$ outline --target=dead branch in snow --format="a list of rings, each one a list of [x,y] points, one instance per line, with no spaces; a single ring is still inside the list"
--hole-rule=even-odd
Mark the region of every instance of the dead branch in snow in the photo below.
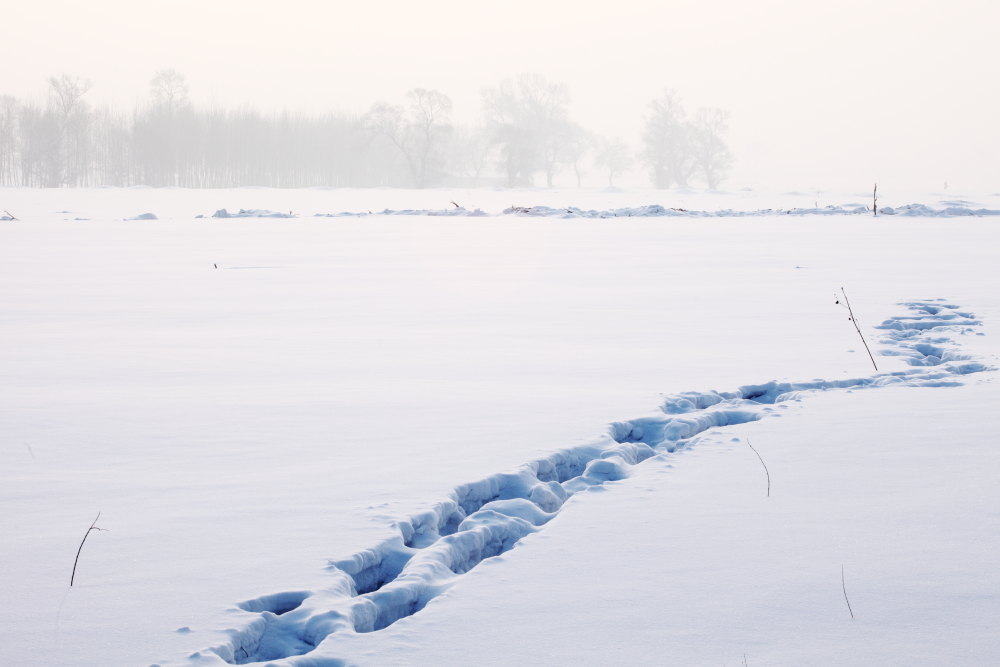
[[[96,517],[86,532],[81,542],[77,552],[72,571],[70,585],[72,588],[75,578],[75,574],[79,558],[84,544],[87,538],[92,531],[103,531],[107,529],[97,527],[96,524],[100,517],[101,512],[99,511]]]
[[[855,618],[848,597],[846,590],[846,587],[844,573],[844,567],[842,563],[842,588],[843,592],[852,620]]]
[[[849,312],[849,319],[853,324],[862,341],[877,373],[878,370],[876,362],[859,326],[843,287],[841,287],[841,291],[844,300],[844,304],[841,304],[839,298],[835,302],[836,304],[843,305]]]
[[[767,497],[769,498],[770,494],[771,482],[770,478],[769,471],[763,459],[757,450],[753,447],[748,438],[746,441],[748,445],[754,452],[757,456],[761,463],[764,468],[767,478]]]

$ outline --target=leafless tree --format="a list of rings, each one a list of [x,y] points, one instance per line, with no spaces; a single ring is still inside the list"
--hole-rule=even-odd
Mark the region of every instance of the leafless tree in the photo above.
[[[448,163],[450,173],[473,187],[477,187],[493,158],[494,146],[491,142],[488,131],[484,127],[466,126],[457,126],[453,130]]]
[[[387,139],[399,150],[406,163],[416,187],[423,188],[430,184],[443,168],[447,158],[447,145],[451,135],[450,117],[452,106],[451,99],[439,91],[416,88],[407,93],[408,106],[386,104],[385,102],[375,103],[366,116],[364,123],[369,130]]]
[[[582,178],[585,171],[585,160],[592,152],[596,138],[582,127],[571,121],[567,121],[560,132],[556,133],[559,148],[555,159],[547,171],[547,183],[550,188],[553,184],[553,178],[559,167],[565,165],[571,169],[575,178],[577,188],[582,187]]]
[[[62,74],[57,77],[49,77],[50,106],[58,121],[59,129],[58,165],[51,175],[54,185],[83,185],[88,171],[90,141],[87,135],[89,128],[89,111],[83,98],[91,86],[90,82],[67,74]]]
[[[20,105],[17,99],[8,95],[0,95],[0,185],[7,186],[18,184],[17,168],[18,164],[18,117],[20,109]]]
[[[83,97],[91,88],[91,83],[79,77],[69,75],[64,73],[57,77],[49,77],[50,96],[54,107],[61,117],[67,118],[84,106]]]
[[[647,118],[642,137],[644,145],[643,157],[651,169],[651,180],[656,188],[667,188],[673,186],[687,187],[696,167],[689,128],[686,118],[686,113],[678,95],[673,91],[667,90],[661,97],[653,101],[650,106],[650,114]]]
[[[189,105],[188,92],[189,88],[185,76],[173,68],[157,71],[150,81],[150,91],[154,106],[173,111]]]
[[[19,131],[18,150],[21,184],[36,187],[57,187],[62,184],[63,162],[61,153],[62,145],[62,131],[59,120],[55,113],[32,103],[21,105],[18,116],[18,127]]]
[[[562,166],[569,162],[568,142],[573,131],[568,112],[570,98],[568,89],[564,84],[551,82],[536,74],[528,74],[501,83],[497,88],[487,89],[484,93],[484,113],[499,154],[500,165],[510,187],[532,185],[535,172],[545,172],[547,185],[552,186],[554,176]]]
[[[724,178],[732,162],[732,155],[723,138],[727,130],[729,115],[726,111],[714,108],[702,108],[697,111],[691,125],[690,137],[695,163],[708,188],[715,189]]]
[[[631,153],[624,141],[617,137],[613,139],[601,141],[595,159],[595,163],[607,171],[609,187],[614,187],[614,180],[627,170],[631,164]]]
[[[719,109],[699,109],[693,120],[689,121],[679,97],[675,92],[667,90],[662,96],[651,103],[642,138],[644,146],[643,157],[650,167],[651,179],[656,187],[665,188],[673,186],[688,187],[692,178],[697,174],[703,178],[707,186],[714,189],[724,177],[732,161],[732,156],[723,139],[728,123],[728,113]]]

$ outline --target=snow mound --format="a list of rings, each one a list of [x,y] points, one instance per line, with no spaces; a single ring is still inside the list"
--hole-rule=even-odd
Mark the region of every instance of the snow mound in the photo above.
[[[132,217],[125,219],[131,221],[156,220],[159,218],[154,214],[150,212],[145,213]]]
[[[611,424],[603,436],[590,443],[560,450],[511,470],[459,486],[428,510],[395,522],[390,538],[350,557],[329,561],[330,584],[317,592],[293,591],[267,595],[236,605],[246,624],[230,631],[227,643],[190,656],[200,664],[243,664],[285,659],[314,652],[330,634],[376,632],[423,609],[482,561],[510,551],[523,537],[542,530],[574,494],[629,477],[631,469],[652,457],[695,445],[699,435],[709,430],[759,420],[776,413],[782,403],[801,400],[813,393],[839,389],[855,390],[890,386],[943,387],[959,385],[965,375],[993,369],[959,352],[954,339],[981,325],[974,315],[942,300],[933,299],[903,303],[908,312],[881,323],[883,355],[904,357],[911,369],[848,379],[748,384],[731,391],[686,392],[668,396],[652,414]],[[336,657],[320,649],[307,664],[340,664]]]
[[[478,208],[470,211],[462,207],[456,207],[449,209],[403,209],[399,210],[387,209],[373,213],[372,211],[362,212],[316,213],[314,217],[327,217],[331,218],[344,217],[363,217],[371,215],[412,216],[447,217],[486,217],[490,215]]]
[[[211,217],[216,218],[293,218],[297,216],[292,213],[275,212],[263,209],[239,209],[239,211],[231,213],[227,209],[223,208],[216,211]]]
[[[1000,210],[980,208],[974,209],[964,205],[950,205],[940,209],[935,209],[923,204],[914,203],[899,207],[895,209],[888,207],[880,208],[879,213],[886,215],[896,215],[920,217],[955,217],[978,216],[993,216],[1000,215]]]
[[[571,219],[576,218],[595,218],[599,219],[616,218],[681,217],[696,218],[749,217],[782,215],[803,216],[870,215],[872,210],[863,204],[850,203],[814,208],[762,209],[747,211],[727,209],[713,211],[670,208],[655,204],[643,206],[601,210],[586,210],[574,207],[556,208],[544,206],[522,207],[514,206],[503,210],[504,215]],[[928,217],[1000,216],[1000,210],[980,208],[973,209],[960,205],[937,209],[921,204],[910,204],[896,208],[888,207],[879,208],[879,214]]]

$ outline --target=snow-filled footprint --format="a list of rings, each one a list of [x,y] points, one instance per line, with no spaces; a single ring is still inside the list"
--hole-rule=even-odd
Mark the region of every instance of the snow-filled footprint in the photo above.
[[[668,396],[652,414],[611,424],[605,434],[591,443],[558,451],[509,471],[457,487],[443,500],[427,510],[395,523],[392,536],[364,551],[329,563],[329,582],[320,592],[293,591],[265,596],[237,605],[242,611],[256,615],[242,628],[231,630],[229,642],[190,656],[200,664],[246,664],[266,661],[295,666],[297,657],[311,652],[333,634],[376,632],[418,612],[484,560],[509,552],[522,538],[543,529],[573,494],[628,477],[631,468],[656,455],[663,455],[691,445],[706,431],[759,420],[774,412],[779,404],[799,400],[815,392],[842,389],[865,389],[892,386],[945,387],[959,385],[965,375],[993,369],[959,350],[958,339],[982,325],[973,314],[942,300],[904,302],[907,312],[879,324],[883,355],[901,357],[911,368],[849,379],[749,384],[732,391],[686,392]]]

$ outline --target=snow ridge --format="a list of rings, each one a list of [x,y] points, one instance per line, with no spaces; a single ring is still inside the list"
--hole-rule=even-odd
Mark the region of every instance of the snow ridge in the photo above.
[[[871,208],[858,202],[820,207],[799,207],[783,209],[771,209],[743,210],[725,209],[713,211],[666,207],[658,204],[601,210],[583,209],[575,207],[521,206],[510,206],[498,214],[489,213],[477,208],[471,211],[461,207],[446,209],[386,209],[379,211],[317,213],[312,217],[340,218],[345,217],[365,217],[374,215],[405,216],[484,217],[503,215],[529,217],[571,219],[644,218],[659,217],[703,218],[757,217],[781,215],[803,216],[808,215],[828,216],[841,215],[871,215]],[[909,217],[943,217],[1000,216],[1000,210],[982,208],[974,209],[957,202],[941,202],[947,206],[939,209],[923,204],[916,203],[897,207],[879,207],[879,214]],[[222,217],[237,217],[235,213]]]
[[[786,209],[762,209],[747,211],[728,209],[713,211],[667,208],[657,205],[601,210],[585,210],[574,207],[554,208],[545,206],[523,207],[511,207],[504,210],[502,214],[529,217],[550,217],[568,219],[579,218],[663,217],[713,218],[728,217],[753,217],[783,215],[801,216],[806,215],[868,215],[873,211],[864,204],[845,204],[820,207],[798,207]],[[909,204],[898,208],[880,207],[879,214],[916,217],[1000,216],[1000,210],[980,208],[974,209],[961,205],[950,205],[938,210],[923,204]]]
[[[297,216],[291,212],[287,213],[278,212],[262,209],[239,209],[238,212],[230,212],[224,208],[216,211],[211,217],[223,219],[236,218],[293,218]]]
[[[316,213],[313,217],[326,217],[330,218],[347,217],[362,217],[372,215],[411,216],[454,217],[488,217],[487,213],[478,208],[471,211],[457,205],[453,208],[447,209],[405,209],[395,210],[387,208],[381,211],[353,212],[325,213]]]
[[[606,434],[590,444],[561,450],[512,470],[456,487],[448,496],[429,509],[394,524],[391,538],[344,559],[328,561],[329,584],[320,591],[288,591],[264,596],[236,605],[253,616],[243,628],[231,630],[228,642],[188,657],[198,664],[245,664],[265,662],[289,666],[339,666],[346,662],[320,653],[307,656],[325,640],[339,634],[375,632],[418,612],[480,562],[511,550],[522,538],[543,528],[575,493],[628,477],[631,468],[650,458],[693,445],[698,435],[710,429],[759,420],[810,393],[835,389],[860,389],[893,386],[943,387],[960,385],[964,375],[994,369],[960,352],[954,337],[974,333],[982,323],[971,313],[938,299],[904,303],[908,313],[881,322],[882,355],[901,357],[912,368],[851,379],[753,383],[728,392],[685,392],[667,397],[653,414],[611,424]]]

